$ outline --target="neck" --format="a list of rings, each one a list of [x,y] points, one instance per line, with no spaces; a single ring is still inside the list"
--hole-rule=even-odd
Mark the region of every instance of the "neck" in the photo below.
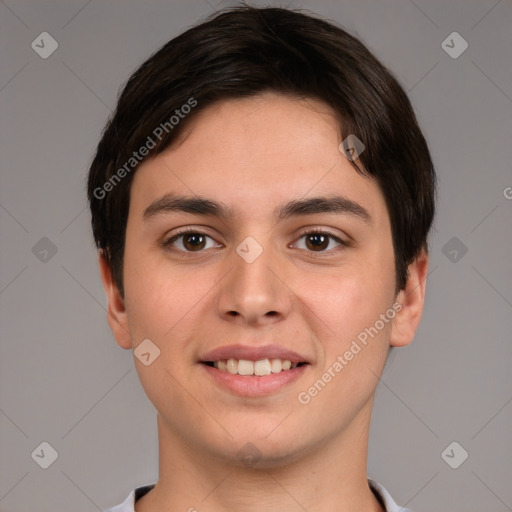
[[[161,510],[176,510],[210,512],[222,512],[236,510],[240,512],[264,512],[277,510],[319,512],[350,512],[357,510],[368,512],[385,512],[368,486],[366,464],[371,403],[369,403],[342,434],[336,435],[285,463],[267,462],[264,467],[247,467],[233,464],[205,451],[192,448],[168,428],[164,420],[158,415],[159,448],[159,480],[154,489],[136,503],[135,512],[155,512]]]

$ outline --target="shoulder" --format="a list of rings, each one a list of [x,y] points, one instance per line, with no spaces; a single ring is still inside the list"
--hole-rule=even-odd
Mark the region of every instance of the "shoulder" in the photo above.
[[[135,512],[135,502],[143,496],[153,488],[155,484],[149,484],[132,490],[125,500],[120,504],[114,507],[108,509],[103,512]]]
[[[372,479],[368,479],[369,486],[376,495],[380,498],[382,503],[385,508],[386,512],[412,512],[408,509],[400,506],[396,504],[396,503],[388,491],[380,484]]]

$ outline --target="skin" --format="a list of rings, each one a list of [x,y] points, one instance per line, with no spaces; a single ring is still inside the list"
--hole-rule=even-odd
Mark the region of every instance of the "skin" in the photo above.
[[[367,446],[373,398],[390,346],[402,347],[412,342],[423,308],[428,259],[423,251],[410,266],[406,288],[395,296],[395,269],[390,222],[384,198],[376,182],[357,173],[338,148],[342,139],[338,121],[328,106],[314,99],[299,100],[270,92],[249,98],[219,102],[196,115],[179,141],[156,157],[141,164],[133,180],[124,259],[124,300],[113,282],[110,269],[100,251],[99,263],[108,301],[108,319],[118,345],[130,350],[149,337],[162,353],[149,367],[134,359],[141,383],[157,411],[159,442],[159,480],[155,488],[136,503],[136,512],[154,512],[158,510],[243,511],[383,511],[367,484]],[[243,398],[217,386],[197,358],[206,351],[234,343],[257,346],[272,342],[301,353],[311,362],[299,379],[267,397]],[[273,209],[291,200],[333,195],[338,193],[362,205],[371,215],[370,223],[350,214],[321,213],[294,217],[275,223]],[[228,219],[170,211],[145,221],[142,213],[152,202],[169,192],[218,200],[234,210]],[[306,406],[298,401],[298,393],[306,391],[348,349],[359,333],[371,326],[397,301],[403,307]],[[187,225],[209,237],[202,251],[193,251],[187,236],[174,240],[174,251],[162,244]],[[254,238],[264,250],[254,262],[248,264],[235,250],[248,235]],[[331,238],[328,247],[318,250],[306,235],[314,227],[352,243],[344,247]],[[237,453],[248,441],[258,448],[260,459],[252,466],[241,463]]]

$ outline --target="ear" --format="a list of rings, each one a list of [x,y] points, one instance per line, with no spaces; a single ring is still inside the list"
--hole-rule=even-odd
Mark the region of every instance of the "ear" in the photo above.
[[[393,318],[390,342],[390,346],[402,347],[408,345],[412,342],[421,319],[424,304],[428,266],[428,255],[423,249],[413,262],[408,266],[408,275],[405,288],[400,291],[395,301],[395,304],[400,304],[401,308]]]
[[[103,250],[99,250],[98,254],[98,258],[101,277],[106,294],[107,302],[107,317],[109,325],[118,344],[123,348],[128,349],[132,348],[131,338],[128,326],[127,317],[124,300],[117,286],[114,281],[111,268],[104,254]]]

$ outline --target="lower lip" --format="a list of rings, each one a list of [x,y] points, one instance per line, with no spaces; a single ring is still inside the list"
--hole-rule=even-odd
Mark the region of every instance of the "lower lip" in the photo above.
[[[222,371],[202,363],[200,363],[212,378],[222,387],[242,396],[251,397],[256,397],[269,395],[281,389],[295,381],[303,374],[309,365],[305,364],[279,373],[262,376],[243,376],[236,374],[232,374],[226,371]]]

